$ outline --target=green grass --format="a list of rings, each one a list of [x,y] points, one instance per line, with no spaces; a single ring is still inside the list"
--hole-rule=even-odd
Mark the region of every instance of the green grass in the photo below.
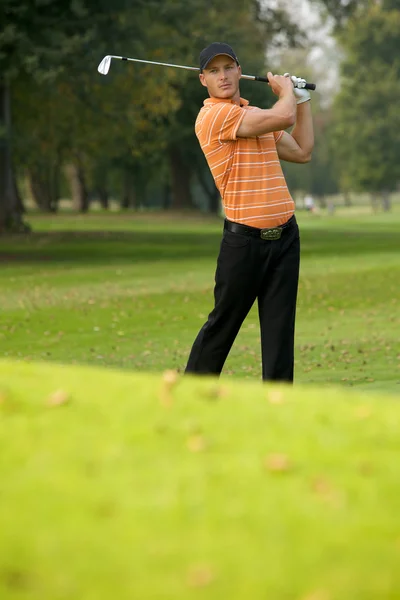
[[[213,279],[221,232],[221,220],[211,218],[197,218],[190,215],[94,214],[87,216],[65,215],[28,217],[34,229],[33,236],[0,239],[0,311],[0,357],[108,366],[138,371],[158,372],[166,368],[183,369],[193,340],[212,307]],[[296,383],[332,384],[398,393],[400,379],[399,310],[399,287],[400,275],[399,242],[400,213],[397,208],[392,214],[357,214],[340,211],[334,216],[299,214],[302,243],[302,257],[296,339]],[[223,378],[260,379],[260,346],[257,314],[254,308],[245,322],[226,363]]]
[[[400,530],[398,512],[400,481],[398,474],[400,404],[394,397],[340,389],[274,388],[260,383],[183,378],[174,383],[160,376],[100,369],[4,361],[0,363],[0,596],[2,600],[190,600],[195,598],[248,600],[398,600],[400,587]]]
[[[0,598],[6,600],[188,600],[196,598],[211,600],[398,600],[400,591],[400,551],[398,454],[400,449],[399,360],[399,211],[387,215],[351,214],[340,210],[334,217],[300,214],[302,257],[296,341],[296,386],[288,388],[261,385],[258,319],[254,309],[243,325],[220,381],[176,376],[184,367],[192,342],[212,306],[213,278],[221,231],[221,220],[183,215],[150,215],[30,216],[35,234],[0,239],[0,492]]]

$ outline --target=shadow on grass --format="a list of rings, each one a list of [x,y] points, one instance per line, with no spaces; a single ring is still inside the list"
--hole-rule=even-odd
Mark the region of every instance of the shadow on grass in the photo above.
[[[216,258],[221,238],[221,231],[213,233],[207,232],[201,233],[175,232],[141,231],[105,232],[91,231],[34,233],[28,236],[5,237],[0,240],[0,265],[43,263],[87,264],[102,264],[204,259],[205,258]],[[365,253],[391,253],[399,250],[399,234],[393,231],[358,231],[322,229],[307,229],[301,232],[302,255],[333,256],[359,255]]]

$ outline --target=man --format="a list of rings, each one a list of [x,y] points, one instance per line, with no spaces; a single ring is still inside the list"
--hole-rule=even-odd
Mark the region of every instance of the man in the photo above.
[[[294,214],[295,207],[282,172],[279,159],[303,164],[310,160],[314,142],[309,92],[304,89],[294,89],[290,75],[281,76],[268,73],[269,86],[279,99],[270,110],[249,106],[248,101],[240,97],[239,85],[241,69],[237,56],[228,44],[212,43],[200,53],[200,83],[208,89],[210,98],[206,99],[196,121],[195,131],[221,196],[226,217],[215,277],[215,306],[194,342],[185,373],[202,374],[220,374],[231,347],[248,312],[257,297],[261,334],[262,364],[262,380],[293,382],[294,365],[294,334],[299,268],[300,245],[298,228]],[[293,125],[291,134],[283,131]]]

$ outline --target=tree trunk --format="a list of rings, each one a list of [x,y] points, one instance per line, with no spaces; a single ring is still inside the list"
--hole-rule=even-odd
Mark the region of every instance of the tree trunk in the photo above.
[[[108,181],[108,171],[106,165],[100,164],[97,167],[95,174],[95,186],[98,196],[101,207],[105,210],[109,210],[109,203],[110,199]]]
[[[148,204],[148,197],[147,186],[145,182],[141,181],[142,182],[136,181],[134,189],[134,206],[136,210],[140,210],[142,208],[146,208]]]
[[[58,205],[60,198],[60,162],[58,159],[55,163],[50,165],[48,171],[48,182],[50,202],[49,209],[50,207],[51,212],[56,212],[58,209]]]
[[[44,210],[47,203],[46,193],[43,182],[36,171],[31,168],[27,169],[27,179],[30,193],[32,198],[36,205],[40,210]]]
[[[104,210],[108,210],[109,208],[109,193],[107,188],[102,186],[98,188],[99,199],[101,206]]]
[[[375,192],[372,192],[370,195],[373,212],[377,212],[378,208],[378,201],[377,196]]]
[[[127,209],[136,207],[137,200],[135,196],[135,189],[134,185],[133,176],[130,168],[125,168],[123,176],[123,191],[121,201],[121,209]]]
[[[179,148],[175,146],[173,146],[168,149],[169,155],[171,177],[171,187],[172,197],[171,208],[176,209],[193,208],[193,202],[190,184],[191,172],[187,165],[183,163],[181,152]]]
[[[171,204],[171,189],[169,184],[165,184],[163,187],[163,194],[162,198],[163,198],[162,206],[163,210],[166,210],[170,208]]]
[[[15,232],[24,232],[29,231],[29,227],[25,225],[22,219],[23,206],[18,191],[15,177],[13,172],[10,143],[11,131],[10,96],[8,84],[0,75],[0,232],[8,231]]]
[[[35,203],[40,210],[44,212],[56,212],[58,205],[59,196],[58,185],[58,177],[53,173],[47,173],[41,169],[29,167],[27,171],[28,183],[31,195]]]
[[[82,213],[88,212],[89,206],[89,197],[83,169],[78,163],[71,163],[65,166],[65,170],[66,176],[69,182],[70,186],[73,209]]]
[[[15,170],[13,170],[12,184],[13,188],[13,193],[16,199],[16,206],[19,214],[21,215],[25,213],[26,211],[21,195],[19,192],[17,181],[15,174]]]
[[[348,191],[344,191],[346,192],[343,192],[344,204],[347,208],[348,207],[352,206],[352,203],[350,194]]]
[[[221,209],[221,198],[219,192],[216,187],[213,193],[210,197],[209,209],[210,213],[217,215],[218,215]]]
[[[390,192],[386,190],[381,192],[381,198],[383,210],[386,212],[390,211],[391,207],[391,201]]]

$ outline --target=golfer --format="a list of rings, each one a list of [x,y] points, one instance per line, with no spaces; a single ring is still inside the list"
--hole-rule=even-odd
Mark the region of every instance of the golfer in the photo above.
[[[278,99],[271,109],[262,109],[250,106],[248,101],[240,97],[239,85],[241,74],[239,60],[231,47],[223,43],[212,43],[200,53],[200,82],[208,91],[210,97],[205,100],[196,120],[195,131],[221,196],[225,215],[224,227],[215,276],[215,306],[194,342],[185,372],[196,374],[220,374],[232,345],[247,314],[257,298],[261,333],[262,371],[263,380],[292,382],[294,373],[294,338],[300,252],[299,229],[294,215],[295,205],[287,186],[279,160],[300,163],[310,162],[314,141],[309,92],[304,89],[295,89],[289,74],[281,76],[268,73],[269,85]],[[291,133],[283,131],[294,125]]]

